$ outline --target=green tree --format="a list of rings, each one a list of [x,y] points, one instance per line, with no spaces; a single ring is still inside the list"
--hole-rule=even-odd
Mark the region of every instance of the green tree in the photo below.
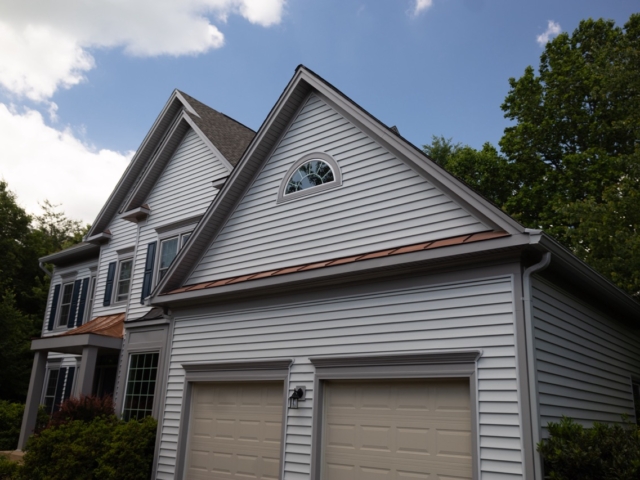
[[[441,137],[433,137],[431,145],[424,145],[425,152],[439,164],[466,182],[528,227],[544,229],[630,294],[640,297],[640,154],[640,15],[634,13],[622,29],[609,20],[584,20],[572,34],[563,33],[547,44],[541,58],[537,74],[530,65],[519,79],[509,78],[510,89],[502,106],[506,118],[514,121],[514,125],[506,128],[500,143],[501,154],[488,143],[479,151]]]
[[[442,136],[433,136],[431,144],[424,145],[423,150],[433,160],[448,171],[462,180],[501,208],[513,194],[515,186],[511,166],[504,157],[500,155],[496,148],[489,143],[485,143],[480,151],[468,146],[464,146]]]
[[[548,43],[541,58],[537,76],[532,66],[527,68],[521,78],[509,80],[510,90],[502,107],[506,117],[516,124],[507,128],[500,142],[501,150],[508,160],[519,183],[515,193],[505,204],[505,210],[527,226],[542,228],[579,253],[574,233],[582,217],[567,207],[575,202],[587,202],[593,205],[606,203],[605,193],[624,178],[628,164],[628,157],[634,153],[635,143],[640,137],[640,15],[634,13],[622,29],[611,20],[583,20],[572,34],[564,33]]]
[[[39,267],[39,258],[55,252],[81,241],[82,235],[86,230],[80,223],[69,219],[53,205],[46,201],[42,206],[43,212],[40,216],[31,217],[17,202],[16,197],[5,181],[0,181],[0,363],[3,367],[0,371],[0,398],[16,401],[23,401],[26,396],[32,360],[32,354],[29,349],[31,338],[39,335],[42,325],[50,279]]]

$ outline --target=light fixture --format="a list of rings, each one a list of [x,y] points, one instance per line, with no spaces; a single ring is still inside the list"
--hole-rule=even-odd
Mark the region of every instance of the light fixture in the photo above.
[[[293,391],[292,395],[289,398],[289,409],[297,409],[299,401],[305,399],[306,387],[296,386]]]

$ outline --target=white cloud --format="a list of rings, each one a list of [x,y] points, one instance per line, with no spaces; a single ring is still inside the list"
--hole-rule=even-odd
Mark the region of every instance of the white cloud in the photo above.
[[[543,47],[551,40],[551,38],[555,37],[561,33],[562,31],[560,24],[553,21],[549,19],[548,24],[546,31],[536,37],[536,40],[539,45]]]
[[[413,15],[416,16],[430,8],[433,4],[433,0],[415,0],[414,10],[413,11]]]
[[[13,93],[37,101],[47,100],[60,88],[68,88],[83,81],[85,73],[96,66],[89,49],[121,47],[132,56],[184,55],[200,54],[224,45],[224,35],[210,20],[211,15],[223,22],[230,15],[240,15],[252,23],[266,27],[280,22],[286,0],[75,0],[3,0],[0,4],[0,84]]]
[[[91,223],[110,194],[131,159],[133,152],[121,153],[109,150],[97,150],[77,139],[70,130],[59,131],[45,124],[41,114],[33,110],[17,111],[0,102],[0,143],[2,150],[0,157],[0,176],[7,181],[10,189],[17,193],[19,203],[30,213],[40,213],[39,203],[48,198],[53,204],[62,204],[61,208],[68,217]]]

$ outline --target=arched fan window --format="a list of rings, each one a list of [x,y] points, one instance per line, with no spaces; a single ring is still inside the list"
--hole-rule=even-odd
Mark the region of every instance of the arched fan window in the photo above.
[[[278,197],[278,202],[285,201],[321,191],[332,187],[341,185],[341,176],[339,168],[334,159],[325,153],[314,153],[305,156],[297,161],[289,170],[285,176]]]

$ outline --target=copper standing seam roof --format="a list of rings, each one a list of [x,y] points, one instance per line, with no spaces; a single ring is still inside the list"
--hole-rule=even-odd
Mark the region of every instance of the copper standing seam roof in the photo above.
[[[304,271],[357,262],[365,260],[445,247],[454,245],[465,244],[508,236],[510,235],[505,232],[488,231],[474,234],[470,234],[400,247],[377,251],[359,255],[306,264],[250,274],[185,286],[162,294],[167,295],[212,288],[246,281]]]
[[[82,325],[59,336],[63,336],[85,334],[89,333],[116,338],[124,338],[124,328],[125,312],[113,315],[101,316],[97,317]]]

